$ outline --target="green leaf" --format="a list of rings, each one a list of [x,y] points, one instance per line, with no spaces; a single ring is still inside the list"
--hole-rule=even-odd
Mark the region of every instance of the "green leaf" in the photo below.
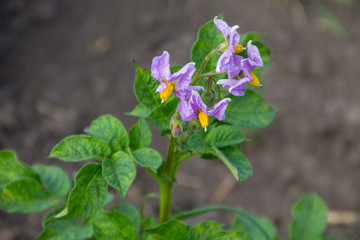
[[[292,211],[293,220],[291,226],[291,240],[303,240],[307,239],[320,240],[323,238],[323,233],[326,227],[327,207],[325,203],[315,194],[309,194],[304,196],[293,206]]]
[[[216,233],[208,238],[206,239],[209,240],[254,240],[252,237],[247,234],[243,232],[226,231],[224,232],[220,232]]]
[[[177,106],[179,101],[179,98],[172,96],[168,99],[168,100],[150,114],[147,120],[157,128],[161,130],[166,130],[170,128],[170,121],[175,112]]]
[[[77,222],[74,220],[61,220],[56,222],[50,223],[45,226],[45,230],[35,239],[38,240],[81,240],[89,238],[92,236],[92,230],[90,225],[86,224],[82,226],[78,226]]]
[[[273,240],[276,236],[276,229],[272,222],[265,218],[259,217],[258,217],[243,210],[238,210],[242,213],[238,213],[234,222],[231,228],[233,230],[234,230],[246,233],[251,236],[254,240]]]
[[[190,227],[182,223],[181,221],[177,220],[171,220],[167,222],[158,226],[158,227],[151,229],[144,230],[143,237],[144,240],[167,240],[171,239],[172,240],[181,240],[188,239]]]
[[[41,182],[40,177],[39,175],[26,165],[18,161],[17,157],[15,153],[16,152],[11,151],[3,150],[5,151],[0,151],[0,187],[15,181],[25,178],[33,179],[34,181]]]
[[[258,47],[261,57],[263,61],[264,65],[263,67],[257,67],[252,71],[259,79],[263,70],[271,65],[270,55],[271,53],[270,49],[263,43],[259,41],[253,41],[252,44]]]
[[[130,146],[131,150],[135,150],[139,148],[145,147],[149,147],[150,144],[152,139],[152,134],[150,129],[149,126],[144,119],[140,119],[130,130],[129,134],[130,140]]]
[[[89,163],[81,168],[77,174],[75,178],[75,187],[71,192],[68,198],[67,205],[66,209],[55,217],[60,217],[65,216],[70,219],[75,218],[84,218],[92,216],[104,206],[107,197],[107,193],[108,185],[102,175],[101,168],[100,164],[93,163]]]
[[[197,39],[194,44],[191,51],[191,59],[195,64],[196,69],[199,69],[204,60],[209,53],[214,49],[216,49],[219,44],[225,41],[225,40],[222,34],[216,27],[212,19],[201,27],[198,33]],[[207,63],[202,72],[211,72],[215,70],[218,59],[220,55],[218,54],[214,54]],[[222,14],[218,19],[223,19]]]
[[[239,44],[241,44],[246,47],[248,42],[249,41],[251,40],[256,41],[262,39],[264,36],[264,34],[253,32],[246,32],[248,33],[240,34],[240,39]],[[246,52],[245,50],[244,52]]]
[[[42,181],[45,185],[46,186],[46,190],[55,198],[61,198],[65,196],[69,191],[71,187],[71,183],[69,178],[63,170],[58,167],[54,166],[47,166],[39,164],[37,164],[32,166],[32,167],[40,176]]]
[[[204,140],[207,134],[207,132],[203,131],[196,131],[195,133],[190,136],[186,144],[187,149],[194,152],[202,152],[212,150],[205,144],[205,140]]]
[[[114,153],[122,149],[126,149],[129,144],[129,138],[125,128],[120,120],[116,118],[111,115],[107,114],[99,117],[91,123],[90,127],[85,129],[85,132],[91,135],[101,139],[105,141],[110,147],[113,153]]]
[[[91,159],[95,159],[102,160],[106,158],[111,155],[111,151],[107,144],[102,140],[92,136],[82,135],[72,135],[74,136],[69,136],[64,139],[53,148],[50,154],[49,158],[58,158],[65,161],[69,161],[73,162]]]
[[[127,114],[128,115],[140,117],[145,118],[149,116],[152,111],[152,110],[148,108],[141,104],[139,104],[130,112],[125,114]]]
[[[213,130],[206,135],[205,142],[208,146],[213,146],[219,148],[227,146],[234,145],[238,144],[244,141],[245,137],[244,136],[240,130],[234,127],[226,125],[222,125],[213,129]]]
[[[134,162],[130,156],[124,152],[120,151],[112,155],[112,157],[104,160],[102,166],[102,173],[105,179],[109,185],[117,189],[124,200],[126,197],[127,191],[134,180],[136,176],[136,168]]]
[[[145,107],[151,110],[155,109],[161,105],[161,100],[159,95],[160,94],[156,92],[157,87],[161,83],[155,79],[156,78],[151,77],[151,71],[147,69],[143,69],[139,66],[135,64],[136,70],[136,79],[134,87],[134,89],[136,97],[141,104]]]
[[[253,175],[253,170],[251,165],[248,160],[243,154],[239,148],[240,147],[232,146],[227,146],[229,147],[224,147],[218,149],[214,147],[214,154],[218,156],[225,164],[229,169],[237,181],[242,182],[246,180],[249,177]]]
[[[142,224],[144,225],[145,229],[149,229],[157,227],[159,224],[150,214],[147,219],[144,220]]]
[[[43,188],[42,184],[32,179],[27,179],[23,179],[17,180],[11,182],[4,186],[0,190],[0,208],[8,212],[30,213],[42,211],[58,203],[59,200],[52,200],[47,192]]]
[[[142,166],[146,168],[150,168],[156,170],[162,165],[163,161],[163,160],[159,152],[154,149],[150,148],[141,148],[133,152],[132,153],[132,154],[136,162]]]
[[[274,117],[276,113],[276,111],[266,104],[265,100],[258,94],[248,89],[243,97],[238,97],[230,96],[231,100],[228,105],[226,115],[225,121],[238,127],[245,128],[262,128],[270,124]]]
[[[189,240],[208,240],[210,236],[218,232],[221,232],[224,225],[218,222],[212,221],[208,221],[210,222],[203,222],[191,228],[190,232],[189,233]]]
[[[134,240],[139,239],[135,231],[134,227],[129,219],[125,215],[118,211],[113,211],[109,212],[100,212],[91,218],[93,229],[97,239],[106,240]]]
[[[115,206],[112,210],[115,210],[120,212],[126,216],[130,221],[134,227],[135,231],[138,233],[140,229],[141,225],[141,219],[140,214],[138,210],[135,206],[130,204],[123,203]]]

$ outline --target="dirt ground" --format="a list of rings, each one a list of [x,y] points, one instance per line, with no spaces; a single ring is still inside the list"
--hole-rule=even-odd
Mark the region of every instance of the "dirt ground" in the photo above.
[[[22,161],[30,164],[39,163],[62,165],[71,176],[82,164],[67,163],[46,158],[53,146],[67,135],[80,133],[90,122],[101,114],[110,113],[120,118],[128,129],[138,120],[123,113],[133,110],[137,102],[132,92],[135,75],[132,59],[142,67],[149,68],[153,57],[159,55],[166,49],[171,55],[171,65],[188,63],[190,48],[196,37],[197,28],[223,11],[229,25],[240,24],[240,32],[253,31],[267,33],[265,41],[273,51],[272,57],[273,65],[265,74],[263,94],[269,103],[280,111],[270,126],[263,130],[247,132],[252,141],[244,145],[245,152],[254,167],[254,176],[242,184],[236,184],[221,161],[205,161],[195,158],[184,163],[180,168],[178,184],[175,188],[174,203],[185,209],[213,203],[218,203],[242,207],[254,213],[268,217],[276,223],[280,235],[288,239],[291,206],[303,193],[316,192],[325,200],[331,211],[337,213],[347,211],[357,216],[356,220],[329,225],[326,233],[338,235],[344,239],[353,240],[360,238],[360,93],[360,60],[360,2],[348,7],[340,7],[335,4],[328,4],[348,32],[348,38],[335,37],[328,29],[315,10],[309,4],[295,1],[288,8],[275,1],[231,0],[225,1],[203,0],[139,0],[133,1],[117,0],[89,1],[51,0],[12,0],[0,2],[0,149],[14,149]],[[41,230],[41,214],[8,214],[0,211],[0,239],[33,239]],[[127,201],[138,205],[145,194],[158,191],[158,187],[147,172],[139,169],[138,177],[130,190]],[[188,224],[195,224],[201,220],[215,219],[230,222],[233,216],[229,213],[215,212],[191,219]],[[152,145],[164,155],[167,140],[158,136],[156,131]],[[147,206],[148,213],[157,213],[158,202],[152,199]]]

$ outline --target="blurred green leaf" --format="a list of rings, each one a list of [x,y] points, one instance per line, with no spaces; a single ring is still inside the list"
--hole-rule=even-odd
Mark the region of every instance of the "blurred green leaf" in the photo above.
[[[315,194],[309,194],[304,196],[294,205],[292,209],[292,213],[293,219],[291,225],[291,240],[303,240],[308,239],[319,240],[323,239],[323,234],[326,227],[327,207],[325,203]]]
[[[345,37],[348,35],[345,29],[333,13],[323,4],[317,3],[316,6],[320,16],[322,17],[322,19],[326,25],[332,33],[339,37]],[[338,0],[338,2],[344,1],[342,0]]]
[[[45,230],[35,239],[38,240],[81,240],[92,237],[92,230],[90,225],[86,224],[82,226],[78,226],[77,222],[74,220],[61,220],[56,222],[50,223],[45,226]]]
[[[208,221],[210,222],[202,222],[199,224],[191,228],[189,234],[189,240],[208,240],[210,236],[218,232],[221,232],[224,225],[224,224],[218,222],[212,221]]]
[[[43,188],[42,184],[32,179],[26,178],[28,179],[24,179],[16,180],[11,182],[4,186],[0,190],[0,208],[8,212],[30,213],[42,211],[58,203],[58,200],[51,199],[49,194]]]
[[[134,205],[123,203],[119,204],[118,204],[111,210],[115,210],[120,212],[126,216],[130,221],[134,227],[135,230],[138,234],[141,226],[141,219],[140,214],[138,210]]]
[[[144,147],[148,147],[151,143],[152,138],[152,134],[150,129],[149,126],[144,119],[140,119],[130,130],[129,134],[130,142],[130,146],[131,150],[135,150]]]
[[[94,163],[89,163],[81,168],[77,174],[75,178],[75,186],[68,197],[67,206],[62,212],[55,216],[55,218],[59,218],[65,216],[69,219],[80,218],[84,218],[92,216],[104,206],[107,197],[107,193],[108,185],[102,175],[101,170],[101,165]]]
[[[134,227],[129,219],[125,215],[118,211],[114,210],[110,212],[99,212],[91,218],[93,230],[97,239],[106,240],[134,240],[139,239],[135,231]]]
[[[143,239],[146,240],[181,240],[188,239],[190,227],[178,220],[171,220],[167,222],[158,226],[158,227],[152,229],[148,229],[144,230],[143,235]]]
[[[117,189],[124,200],[126,197],[127,191],[134,180],[136,176],[136,168],[134,162],[130,156],[124,152],[120,151],[112,155],[112,157],[104,160],[102,164],[102,174],[109,185]]]
[[[170,120],[174,114],[179,101],[179,98],[172,96],[168,99],[168,100],[159,107],[152,112],[147,119],[147,120],[157,128],[161,130],[166,130],[170,128]]]
[[[238,144],[244,141],[245,137],[244,136],[240,130],[232,126],[227,125],[223,125],[215,128],[209,132],[205,138],[205,144],[208,146],[213,146],[219,148],[232,145]]]
[[[148,108],[141,104],[139,104],[130,112],[126,114],[128,115],[135,116],[145,118],[147,117],[151,114],[152,110]]]
[[[225,231],[224,232],[220,232],[216,233],[208,238],[206,239],[209,240],[256,240],[247,234],[243,232]]]
[[[271,240],[275,239],[276,235],[276,229],[272,222],[265,218],[259,217],[249,213],[243,210],[238,210],[242,213],[238,213],[234,222],[231,227],[231,229],[242,232],[246,233],[251,236],[254,240]]]
[[[151,76],[151,71],[147,69],[143,69],[139,66],[135,64],[136,70],[136,79],[134,87],[134,89],[136,97],[141,104],[152,111],[161,105],[161,100],[159,95],[160,94],[156,92],[157,87],[161,83],[155,79]]]
[[[249,177],[253,175],[253,169],[247,158],[245,157],[239,148],[240,147],[232,146],[226,146],[228,147],[218,148],[213,147],[214,155],[218,156],[225,164],[229,169],[237,181],[242,182],[246,180]]]
[[[133,156],[136,162],[142,166],[146,168],[150,168],[156,170],[162,165],[163,161],[162,157],[159,152],[154,149],[150,148],[140,148],[133,152],[132,153]]]
[[[238,97],[230,96],[231,100],[229,103],[227,108],[225,121],[238,127],[245,128],[261,128],[265,127],[270,124],[274,117],[277,112],[271,108],[260,95],[248,89],[243,97]]]
[[[221,43],[225,41],[225,40],[222,34],[216,27],[212,19],[199,29],[197,38],[191,50],[191,59],[195,64],[196,69],[199,69],[206,56]],[[215,53],[210,59],[203,70],[203,72],[210,72],[214,71],[216,67],[217,61],[220,55]],[[218,18],[223,19],[222,13]]]
[[[111,115],[107,114],[99,117],[91,123],[90,127],[85,129],[85,132],[93,136],[101,139],[105,141],[110,147],[113,153],[114,153],[123,149],[123,150],[127,148],[129,144],[129,138],[125,129],[121,121]]]
[[[40,183],[41,182],[40,177],[40,176],[29,167],[18,160],[16,155],[14,151],[2,150],[4,151],[0,151],[0,187],[12,182],[18,180],[25,178],[28,178]]]
[[[64,139],[53,148],[50,154],[49,158],[58,158],[65,161],[69,161],[73,162],[91,159],[95,159],[102,160],[106,158],[111,155],[111,151],[108,145],[102,140],[92,136],[82,135],[72,135],[74,136],[69,136]]]
[[[69,178],[66,174],[61,168],[54,166],[46,166],[41,164],[37,164],[32,166],[32,167],[40,176],[42,181],[45,185],[46,186],[46,190],[55,198],[61,198],[65,196],[69,191],[71,187],[71,183]]]

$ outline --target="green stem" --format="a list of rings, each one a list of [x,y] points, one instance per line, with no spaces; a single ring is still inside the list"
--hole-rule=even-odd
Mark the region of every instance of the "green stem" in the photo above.
[[[199,78],[200,75],[206,64],[209,60],[211,56],[217,52],[217,50],[215,49],[211,51],[205,58],[202,64],[193,80],[192,79],[191,85],[194,85]]]
[[[163,223],[169,220],[170,218],[171,203],[172,197],[173,186],[178,167],[179,165],[174,157],[175,142],[175,138],[171,136],[168,151],[168,153],[164,168],[161,175],[160,186],[160,206],[159,219],[159,223]]]
[[[218,75],[227,74],[227,72],[219,72],[221,73],[215,72],[209,72],[211,73],[207,73],[199,75],[199,79],[207,77],[215,76]]]
[[[260,225],[246,214],[240,209],[235,208],[222,205],[215,205],[211,206],[207,206],[195,209],[189,211],[183,212],[174,216],[173,217],[173,218],[181,220],[212,211],[218,211],[220,210],[233,212],[245,218],[260,230],[263,235],[264,235],[266,239],[271,240],[270,236],[267,233]]]
[[[153,198],[159,198],[159,195],[154,193],[149,193],[151,194],[147,194],[144,198],[141,204],[140,211],[141,220],[145,220],[144,210],[145,206],[146,203],[148,199]]]

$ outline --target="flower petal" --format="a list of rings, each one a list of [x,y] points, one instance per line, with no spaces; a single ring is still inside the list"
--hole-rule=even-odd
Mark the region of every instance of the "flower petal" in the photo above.
[[[178,90],[182,90],[186,89],[189,85],[191,81],[191,78],[195,71],[196,71],[195,64],[194,62],[191,62],[187,64],[177,72],[173,74],[172,73],[171,79],[168,80],[171,81],[178,81],[178,83],[176,85],[176,89]]]
[[[170,65],[169,54],[167,51],[164,51],[162,55],[153,58],[151,69],[151,76],[158,80],[158,81],[163,82],[165,77],[166,80],[169,80],[171,75],[170,69]]]
[[[207,111],[207,107],[205,103],[202,100],[201,96],[196,91],[192,91],[192,94],[189,101],[190,106],[192,107],[195,112],[198,112],[199,108],[204,112],[206,113]]]
[[[174,91],[175,95],[181,100],[186,100],[190,98],[192,93],[192,90],[197,91],[197,92],[201,90],[203,90],[205,89],[201,86],[190,86],[184,90],[180,91]]]
[[[162,92],[166,90],[167,88],[167,82],[163,82],[157,87],[156,92]]]
[[[231,99],[229,98],[225,98],[216,104],[211,110],[207,111],[207,113],[208,115],[216,117],[217,119],[221,121],[225,119],[225,112],[229,101],[231,101]]]
[[[219,31],[223,34],[225,40],[226,40],[228,35],[229,35],[230,29],[231,29],[226,22],[222,20],[217,18],[217,16],[215,16],[214,21],[215,26],[217,27]]]
[[[178,110],[183,121],[189,121],[195,119],[197,116],[197,112],[195,112],[188,102],[185,100],[181,100],[178,106]]]

